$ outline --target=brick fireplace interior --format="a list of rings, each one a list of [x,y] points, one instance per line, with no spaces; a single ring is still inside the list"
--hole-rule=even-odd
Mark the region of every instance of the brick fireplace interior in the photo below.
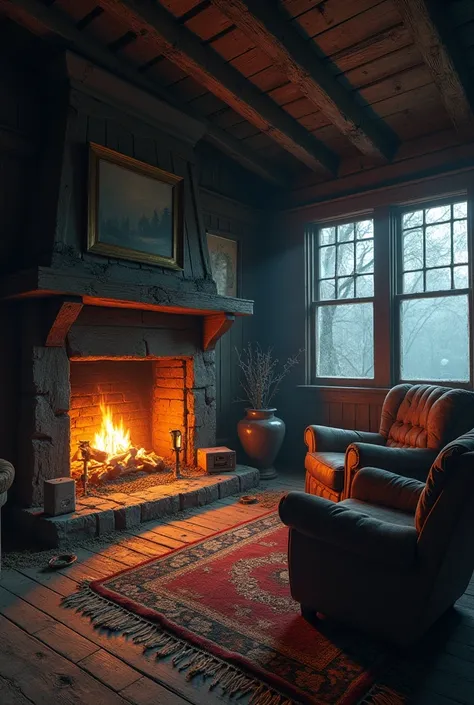
[[[109,411],[115,425],[122,423],[130,435],[131,444],[136,448],[143,448],[165,458],[171,456],[171,443],[170,432],[171,428],[181,430],[184,438],[184,449],[188,448],[188,405],[193,393],[185,384],[192,378],[192,360],[168,357],[154,360],[130,360],[70,361],[71,400],[69,413],[70,427],[71,458],[76,455],[80,440],[89,440],[93,446],[95,436],[101,429],[104,407]],[[192,461],[190,452],[185,458]]]

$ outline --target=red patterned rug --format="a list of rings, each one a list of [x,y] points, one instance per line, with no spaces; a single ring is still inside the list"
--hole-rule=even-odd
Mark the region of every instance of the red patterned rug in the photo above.
[[[372,688],[380,665],[380,646],[351,631],[333,629],[331,634],[325,623],[318,629],[308,624],[300,615],[299,606],[290,596],[287,561],[287,531],[274,511],[261,517],[109,577],[82,586],[80,591],[65,599],[64,604],[89,616],[97,627],[104,627],[129,637],[147,649],[155,649],[158,657],[171,657],[174,664],[190,678],[198,674],[209,677],[210,688],[219,687],[229,695],[246,694],[253,705],[288,705],[292,703],[354,705],[359,702],[388,704],[404,702],[394,692],[383,688]]]

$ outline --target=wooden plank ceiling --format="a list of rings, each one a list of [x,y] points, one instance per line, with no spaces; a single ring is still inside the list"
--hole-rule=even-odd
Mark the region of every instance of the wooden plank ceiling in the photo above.
[[[64,37],[72,48],[184,107],[186,111],[207,121],[211,141],[267,178],[301,184],[319,182],[397,160],[422,138],[426,144],[473,139],[473,100],[470,75],[474,67],[474,2],[470,0],[266,0],[26,0],[1,0],[4,12],[43,35]]]

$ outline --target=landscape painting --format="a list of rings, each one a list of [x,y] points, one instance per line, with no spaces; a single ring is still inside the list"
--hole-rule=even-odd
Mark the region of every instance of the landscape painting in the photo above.
[[[182,178],[96,145],[90,145],[89,229],[88,246],[89,251],[110,256],[153,263],[174,268],[181,268],[182,236]]]

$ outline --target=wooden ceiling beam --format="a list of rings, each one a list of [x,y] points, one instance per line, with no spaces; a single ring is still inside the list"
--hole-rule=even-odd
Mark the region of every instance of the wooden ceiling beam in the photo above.
[[[259,129],[273,139],[311,169],[319,172],[322,166],[330,172],[336,173],[339,161],[338,155],[306,130],[302,125],[247,79],[231,65],[226,63],[212,47],[204,45],[189,29],[179,24],[171,13],[158,3],[151,0],[98,0],[100,5],[126,22],[130,29],[147,41],[155,43],[160,52]]]
[[[94,39],[77,29],[72,21],[63,13],[51,6],[46,6],[37,0],[13,0],[12,5],[20,8],[35,20],[55,34],[62,37],[85,57],[135,86],[144,90],[175,107],[206,125],[206,134],[204,138],[243,166],[270,182],[281,187],[287,187],[289,179],[286,173],[278,168],[225,131],[198,114],[157,83],[132,66],[129,62],[111,51]]]
[[[356,100],[352,91],[346,88],[338,81],[318,54],[312,42],[306,42],[298,31],[274,5],[267,0],[211,0],[213,4],[271,58],[276,66],[285,74],[292,83],[297,85],[305,96],[364,154],[381,155],[387,159],[392,159],[398,146],[398,139],[395,133],[381,121],[374,121]]]
[[[450,39],[446,16],[447,9],[445,3],[440,4],[435,0],[395,0],[396,5],[402,17],[404,23],[409,30],[430,72],[442,98],[445,107],[454,125],[460,134],[472,136],[474,121],[472,94],[470,97],[468,86],[471,79],[463,80],[464,69],[461,62],[457,57],[457,50],[454,41]]]

